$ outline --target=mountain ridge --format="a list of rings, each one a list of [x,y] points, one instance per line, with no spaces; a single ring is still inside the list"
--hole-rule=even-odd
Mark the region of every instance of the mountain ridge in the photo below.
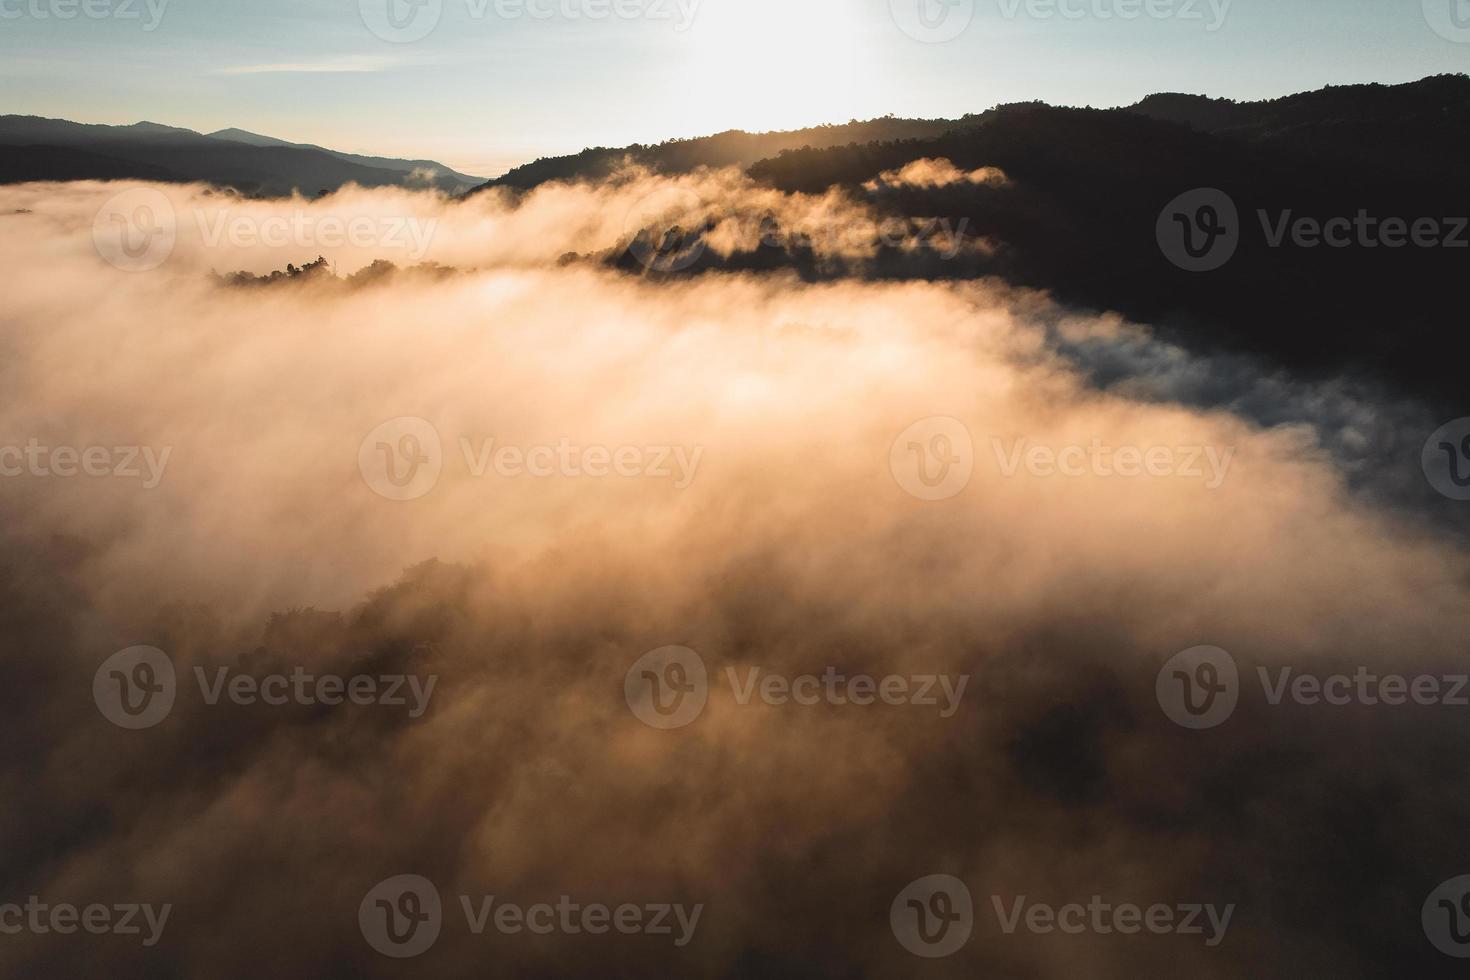
[[[652,145],[636,144],[620,148],[592,147],[571,155],[543,158],[516,168],[476,189],[503,187],[526,190],[553,179],[599,179],[627,160],[667,174],[686,173],[700,166],[752,168],[783,153],[941,137],[952,132],[982,126],[1006,114],[1040,108],[1059,110],[1074,108],[1038,102],[1000,104],[991,109],[954,118],[923,119],[889,116],[796,130],[749,133],[739,130]],[[1241,101],[1181,93],[1154,93],[1129,106],[1094,111],[1145,116],[1207,132],[1234,132],[1252,138],[1268,138],[1300,125],[1318,127],[1422,119],[1424,106],[1458,105],[1461,109],[1450,120],[1463,126],[1470,117],[1470,75],[1444,74],[1392,85],[1369,83],[1335,86],[1263,100]],[[750,161],[740,152],[759,145],[767,151]]]
[[[450,194],[462,194],[479,184],[482,178],[461,174],[435,161],[369,157],[306,144],[296,144],[239,130],[219,131],[253,136],[253,143],[147,121],[121,126],[82,123],[31,115],[4,115],[0,117],[0,184],[46,178],[46,166],[53,166],[68,179],[142,179],[175,182],[202,181],[261,196],[314,195],[353,183],[368,187],[395,186],[431,186]]]

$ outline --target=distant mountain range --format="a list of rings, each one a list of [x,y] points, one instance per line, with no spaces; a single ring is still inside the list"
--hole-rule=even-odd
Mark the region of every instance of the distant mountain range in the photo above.
[[[147,122],[126,126],[91,125],[32,116],[0,115],[0,184],[38,180],[141,179],[171,182],[201,181],[263,196],[285,196],[297,191],[310,196],[352,183],[367,187],[396,186],[432,186],[454,195],[482,184],[484,179],[460,173],[434,161],[381,158],[339,152],[315,145],[297,144],[232,128],[209,134]]]

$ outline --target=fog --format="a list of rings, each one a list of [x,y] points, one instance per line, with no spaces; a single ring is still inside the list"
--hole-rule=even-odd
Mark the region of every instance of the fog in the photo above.
[[[1426,956],[1419,907],[1436,883],[1464,871],[1461,709],[1268,706],[1254,669],[1454,673],[1470,626],[1466,554],[1440,530],[1350,489],[1337,434],[1318,431],[1308,411],[1211,411],[1176,388],[1210,364],[1136,356],[1148,328],[1075,311],[995,281],[880,282],[855,274],[809,283],[790,273],[679,275],[706,249],[723,256],[795,227],[822,260],[863,260],[886,225],[872,200],[780,195],[729,172],[670,179],[631,171],[612,181],[449,200],[427,192],[347,190],[316,201],[245,201],[193,186],[81,184],[0,187],[0,447],[38,447],[0,481],[7,799],[0,832],[7,900],[172,902],[161,941],[25,934],[0,942],[5,973],[204,976],[596,975],[779,976],[1374,976]],[[654,936],[470,935],[458,897],[704,904],[697,931],[684,947]],[[421,718],[377,706],[206,705],[192,686],[193,667],[257,672],[411,673],[439,678]],[[1236,904],[1228,937],[1004,934],[990,897]],[[911,705],[740,704],[724,669],[970,677],[953,716]],[[435,948],[409,964],[377,955],[359,935],[358,903],[382,879],[411,872],[437,884],[447,919]],[[939,872],[965,880],[975,898],[975,938],[949,960],[916,960],[893,938],[888,907],[910,881]],[[93,675],[107,658],[137,644],[163,649],[180,671],[178,704],[156,728],[120,732],[93,704]],[[1243,688],[1236,716],[1210,732],[1176,727],[1154,698],[1160,667],[1200,644],[1225,648],[1240,662]],[[629,711],[623,678],[644,653],[674,644],[696,650],[711,672],[708,708],[686,728],[656,731]],[[597,259],[623,250],[650,217],[709,233],[630,272]],[[1103,388],[1070,348],[1082,339],[1127,358],[1136,383]],[[249,288],[213,275],[299,267],[321,255],[335,273]],[[139,476],[65,474],[56,446],[120,466],[132,449]],[[928,162],[877,183],[1006,180]],[[1319,390],[1283,381],[1253,396],[1283,406],[1320,405]],[[439,268],[345,281],[377,260]],[[129,221],[169,231],[155,249]],[[938,247],[902,228],[903,248]]]

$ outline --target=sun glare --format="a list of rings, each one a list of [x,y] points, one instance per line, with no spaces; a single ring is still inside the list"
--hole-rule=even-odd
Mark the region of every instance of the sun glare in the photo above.
[[[705,0],[693,32],[695,43],[691,46],[693,83],[686,92],[683,110],[695,129],[736,127],[754,131],[801,127],[820,121],[846,120],[855,105],[854,90],[861,82],[862,43],[850,0]]]

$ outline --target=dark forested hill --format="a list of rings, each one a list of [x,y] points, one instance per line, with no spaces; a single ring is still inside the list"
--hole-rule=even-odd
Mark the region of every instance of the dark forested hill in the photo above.
[[[1173,93],[1154,94],[1118,112],[1143,116],[1199,130],[1244,139],[1287,139],[1303,145],[1312,144],[1368,162],[1411,148],[1432,165],[1433,149],[1467,133],[1469,79],[1464,76],[1439,76],[1408,84],[1341,86],[1254,103]],[[546,181],[603,177],[628,160],[664,173],[686,173],[701,166],[750,168],[761,160],[804,149],[821,150],[858,147],[909,140],[930,140],[977,127],[1018,112],[1049,108],[1043,102],[1002,106],[954,119],[918,119],[891,117],[786,132],[752,133],[732,131],[712,136],[617,148],[595,147],[570,156],[544,158],[514,169],[486,185],[528,189]]]
[[[526,189],[551,180],[604,177],[627,160],[666,173],[686,173],[700,167],[745,167],[789,149],[939,136],[968,120],[931,120],[885,117],[793,131],[752,134],[737,130],[706,137],[670,141],[654,145],[634,145],[621,148],[592,147],[574,155],[541,159],[514,169],[486,185]]]
[[[1083,307],[1117,311],[1189,346],[1247,352],[1306,376],[1330,377],[1348,371],[1384,381],[1446,410],[1470,415],[1470,395],[1462,376],[1470,349],[1464,330],[1464,285],[1470,273],[1470,77],[1441,76],[1410,84],[1346,86],[1254,104],[1163,94],[1121,110],[1057,108],[1038,103],[1004,106],[962,120],[942,121],[917,138],[861,142],[834,133],[829,145],[790,148],[746,168],[754,180],[788,192],[822,193],[835,186],[890,217],[945,220],[994,246],[949,258],[885,249],[866,268],[868,276],[952,279],[997,276]],[[808,278],[831,274],[800,248],[762,247],[748,254],[704,255],[695,269],[766,270],[789,268]],[[874,177],[920,159],[948,160],[962,172],[999,167],[1009,180],[869,187]],[[643,160],[668,172],[713,160],[698,140],[644,149]],[[1205,236],[1209,224],[1230,247],[1206,268],[1182,263],[1181,228]],[[543,162],[539,173],[578,173],[583,157]],[[611,151],[594,151],[597,167],[606,167]]]
[[[906,215],[967,218],[971,231],[998,243],[993,257],[937,268],[936,276],[998,275],[1090,307],[1116,310],[1193,342],[1247,349],[1309,373],[1356,369],[1390,379],[1441,404],[1470,409],[1462,371],[1470,350],[1464,331],[1464,284],[1470,277],[1470,78],[1448,75],[1404,86],[1351,86],[1250,105],[1161,95],[1128,110],[1080,110],[1031,105],[995,110],[968,127],[931,139],[789,151],[750,167],[752,177],[788,191],[820,191],[837,184],[857,196],[872,176],[920,158],[947,158],[960,168],[999,167],[1011,178],[1005,190],[971,185],[898,189],[875,203]],[[1164,212],[1181,195],[1204,187],[1222,191],[1237,214],[1224,230],[1239,244],[1232,256],[1211,271],[1187,271],[1172,262],[1161,244],[1159,223],[1181,220]],[[1198,206],[1190,204],[1182,219],[1194,220]]]

